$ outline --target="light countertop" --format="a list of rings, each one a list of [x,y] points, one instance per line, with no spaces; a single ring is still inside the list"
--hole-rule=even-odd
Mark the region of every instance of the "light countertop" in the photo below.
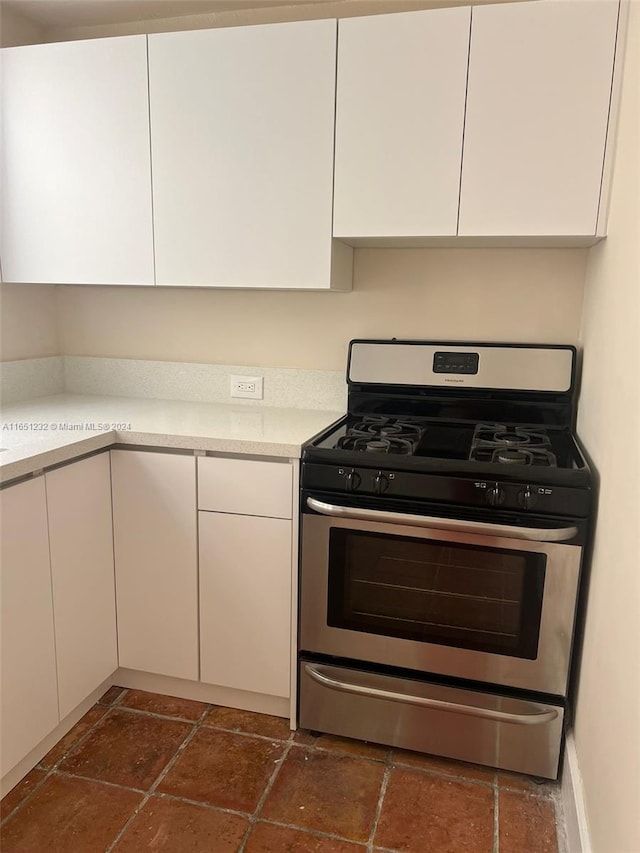
[[[3,406],[0,424],[0,482],[5,482],[114,444],[207,451],[277,457],[299,458],[302,444],[339,418],[343,412],[211,403],[200,403],[166,400],[61,394],[28,400]]]

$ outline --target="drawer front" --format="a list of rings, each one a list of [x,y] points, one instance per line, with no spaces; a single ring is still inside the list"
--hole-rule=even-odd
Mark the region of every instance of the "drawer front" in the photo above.
[[[198,508],[202,510],[238,514],[290,519],[292,515],[292,466],[288,463],[266,462],[248,460],[205,457],[199,457],[198,462]]]
[[[547,705],[409,679],[311,662],[301,659],[299,665],[299,724],[302,728],[466,761],[551,779],[557,779],[562,738],[564,709],[561,705]]]

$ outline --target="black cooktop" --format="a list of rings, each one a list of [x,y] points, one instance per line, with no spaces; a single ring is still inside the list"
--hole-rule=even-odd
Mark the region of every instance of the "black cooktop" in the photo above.
[[[470,462],[498,464],[507,467],[531,466],[545,468],[573,468],[575,464],[575,448],[568,430],[560,429],[552,430],[538,425],[508,424],[494,422],[477,424],[430,421],[426,419],[401,417],[385,417],[372,415],[355,418],[347,418],[334,429],[320,437],[312,446],[322,450],[363,454],[360,464],[376,464],[384,461],[383,456],[408,456],[436,460],[462,460]]]
[[[533,424],[494,422],[471,423],[390,416],[358,416],[348,415],[306,444],[303,450],[303,486],[310,487],[317,481],[318,465],[329,466],[343,472],[356,471],[361,479],[363,469],[384,472],[410,472],[416,475],[428,474],[451,478],[460,477],[479,480],[535,484],[539,487],[560,486],[590,489],[591,474],[569,427],[552,427]]]

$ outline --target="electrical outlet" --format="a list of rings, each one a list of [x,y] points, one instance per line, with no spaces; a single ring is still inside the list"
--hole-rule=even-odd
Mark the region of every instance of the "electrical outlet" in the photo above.
[[[230,378],[230,393],[231,397],[263,400],[263,377],[245,376],[236,376],[232,375]]]

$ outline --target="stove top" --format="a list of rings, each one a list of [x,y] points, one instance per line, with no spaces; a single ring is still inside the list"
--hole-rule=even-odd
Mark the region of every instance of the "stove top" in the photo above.
[[[591,476],[571,428],[575,419],[574,382],[575,350],[571,347],[450,344],[394,341],[351,341],[348,369],[349,413],[303,447],[302,489],[323,492],[349,492],[351,501],[425,500],[466,505],[486,505],[502,511],[530,510],[561,514],[588,513]]]
[[[372,415],[363,417],[347,427],[346,432],[338,437],[334,446],[337,449],[360,451],[368,453],[381,453],[411,455],[415,454],[426,429],[426,424],[403,419]]]
[[[348,451],[370,455],[372,459],[362,463],[374,462],[378,455],[397,456],[412,456],[437,460],[456,459],[479,463],[489,463],[508,466],[527,466],[553,468],[573,466],[570,437],[564,430],[551,435],[545,427],[498,423],[482,423],[476,424],[452,423],[415,418],[370,415],[357,418],[349,418],[316,443],[316,447],[337,451]]]

